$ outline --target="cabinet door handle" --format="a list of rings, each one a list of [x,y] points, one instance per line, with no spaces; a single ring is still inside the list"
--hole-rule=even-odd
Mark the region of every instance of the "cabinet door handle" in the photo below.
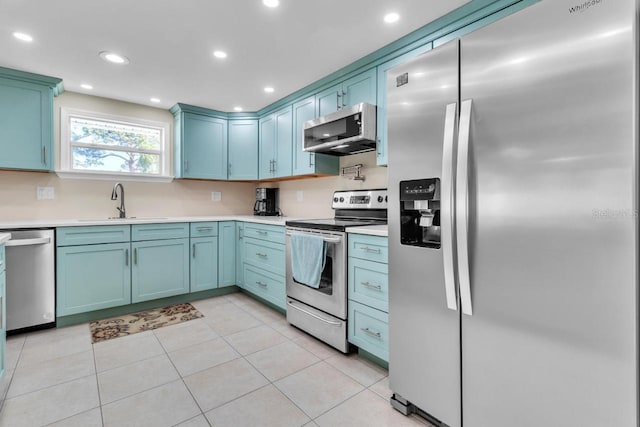
[[[346,100],[347,92],[346,93],[343,89],[342,94],[342,106],[345,107],[347,106],[347,104],[345,100]]]
[[[134,265],[137,265],[138,263],[138,255],[137,248],[134,248],[133,254],[134,256],[133,255],[134,261]]]
[[[377,142],[376,149],[377,156],[381,156],[382,152],[381,154],[380,148],[381,144],[381,139],[379,138],[375,141]]]
[[[129,266],[129,249],[125,249],[125,266]]]
[[[341,101],[342,96],[341,91],[337,93],[337,110],[340,110],[342,107],[342,99]]]
[[[382,289],[381,285],[379,285],[371,284],[371,283],[367,281],[368,282],[361,282],[362,285],[369,288],[374,289],[378,291],[381,291]]]
[[[381,339],[381,334],[382,333],[373,331],[368,328],[360,328],[364,333],[377,339]]]
[[[313,162],[312,161],[314,157],[314,153],[309,153],[309,166],[311,167],[313,166]]]
[[[184,163],[185,167],[184,165],[185,172],[187,172],[189,168],[188,165],[188,160],[185,160]]]
[[[195,258],[196,256],[196,244],[194,244],[196,243],[192,244],[192,257]]]
[[[375,253],[380,254],[381,252],[382,251],[378,248],[371,248],[367,246],[363,247],[362,246],[362,250],[370,253]]]
[[[232,165],[229,161],[228,166],[228,175],[229,177],[232,173],[231,174],[232,166]]]
[[[43,163],[46,167],[47,166],[46,151],[46,146],[43,146]]]

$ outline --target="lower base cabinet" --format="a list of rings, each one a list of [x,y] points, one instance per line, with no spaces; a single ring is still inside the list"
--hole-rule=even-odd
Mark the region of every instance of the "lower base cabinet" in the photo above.
[[[286,295],[285,282],[283,277],[266,271],[249,264],[245,264],[244,271],[244,279],[245,277],[244,289],[265,300],[270,302],[280,308],[286,309]]]
[[[124,305],[131,303],[131,269],[129,255],[130,247],[129,243],[103,244],[59,247],[57,251],[57,316],[63,316]]]
[[[177,295],[189,292],[189,238],[132,242],[133,257],[132,278],[132,294],[131,301],[134,303]]]
[[[190,291],[193,292],[218,288],[218,237],[199,237],[197,238],[191,238],[190,271]]]

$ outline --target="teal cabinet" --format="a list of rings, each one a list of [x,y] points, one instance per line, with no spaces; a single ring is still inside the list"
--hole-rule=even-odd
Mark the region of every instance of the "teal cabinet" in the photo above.
[[[377,67],[377,118],[376,122],[377,128],[376,130],[377,140],[376,164],[380,166],[386,166],[388,162],[387,119],[387,108],[386,104],[387,92],[387,71],[396,66],[427,51],[431,50],[431,43],[425,45],[393,59],[382,64]]]
[[[182,294],[189,292],[189,238],[158,240],[133,242],[131,246],[133,251],[132,282],[132,292],[131,301],[135,303],[155,299]]]
[[[19,74],[16,71],[0,68],[0,154],[0,168],[46,171],[53,170],[53,104],[54,90],[50,84],[40,84],[33,82],[4,77],[7,73]],[[58,78],[49,80],[60,82]]]
[[[388,238],[384,237],[349,233],[348,238],[349,247],[348,256],[348,340],[353,344],[385,361],[388,361],[388,250]]]
[[[236,284],[236,228],[235,221],[224,221],[219,223],[218,256],[216,260],[218,268],[218,279],[219,287],[231,286]]]
[[[242,288],[244,287],[244,254],[243,241],[244,227],[245,223],[241,222],[236,222],[236,242],[235,240],[236,248],[235,266],[236,270],[236,285]]]
[[[218,236],[213,237],[196,237],[190,239],[191,248],[190,269],[190,291],[193,292],[217,288],[218,286]]]
[[[285,245],[284,238],[286,229],[282,226],[268,225],[253,223],[244,223],[241,243],[242,247],[243,283],[243,288],[281,308],[286,310],[285,267]]]
[[[291,176],[292,170],[293,130],[293,113],[292,106],[288,106],[269,115],[260,119],[259,124],[259,179],[268,179],[282,177]]]
[[[249,119],[245,120],[228,120],[228,180],[254,180],[258,179],[258,140],[259,142],[258,127],[259,121],[256,119]]]
[[[318,93],[315,95],[317,107],[316,115],[319,117],[339,110],[343,108],[364,102],[376,105],[377,99],[377,80],[376,69],[374,68],[345,80]]]
[[[294,176],[314,174],[335,175],[339,174],[339,157],[313,153],[304,151],[304,138],[303,123],[316,117],[316,98],[312,96],[293,104],[293,124],[294,136],[293,134],[292,173]]]
[[[202,109],[181,104],[177,104],[170,110],[174,115],[174,147],[175,177],[180,178],[209,179],[223,180],[227,179],[227,146],[228,142],[227,133],[227,119],[223,117],[216,116],[214,111]]]
[[[58,247],[57,252],[57,299],[57,316],[63,316],[118,306],[131,303],[131,275],[130,242]]]
[[[131,300],[134,303],[188,293],[190,288],[190,269],[189,247],[190,225],[186,223],[163,223],[161,224],[137,224],[131,226],[132,242],[131,246],[133,259],[132,265]],[[207,234],[213,227],[201,224]]]

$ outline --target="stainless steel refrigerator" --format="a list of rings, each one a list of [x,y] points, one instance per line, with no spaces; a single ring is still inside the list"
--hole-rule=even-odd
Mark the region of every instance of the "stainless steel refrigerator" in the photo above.
[[[450,427],[638,426],[638,2],[634,0],[544,0],[496,22],[436,48],[387,72],[389,175],[390,381],[395,408],[409,411],[416,408]]]

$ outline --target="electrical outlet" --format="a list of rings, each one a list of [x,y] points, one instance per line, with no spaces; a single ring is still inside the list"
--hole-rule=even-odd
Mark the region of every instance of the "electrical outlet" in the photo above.
[[[36,194],[37,200],[51,200],[55,198],[55,192],[53,187],[42,187],[38,186],[37,189]]]
[[[213,191],[211,194],[211,200],[217,202],[221,201],[222,195],[222,193],[218,191]]]
[[[303,202],[304,198],[304,192],[302,190],[298,190],[297,192],[296,190],[296,198],[297,202]]]

